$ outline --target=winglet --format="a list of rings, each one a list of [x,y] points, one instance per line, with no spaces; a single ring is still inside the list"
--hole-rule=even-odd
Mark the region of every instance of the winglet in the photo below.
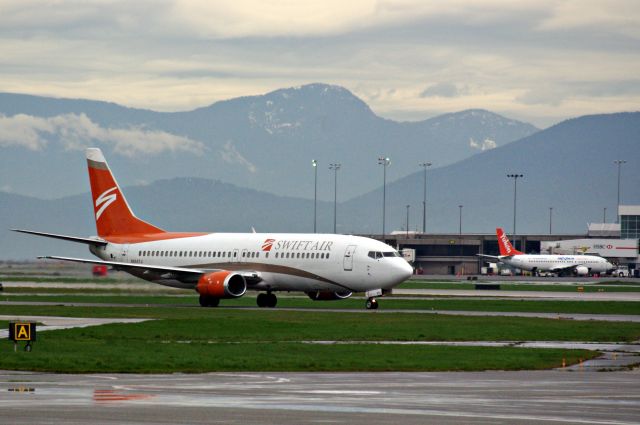
[[[97,232],[100,237],[117,236],[124,236],[134,234],[142,234],[163,233],[163,230],[137,218],[131,210],[122,192],[110,170],[102,152],[97,148],[87,148],[86,153],[95,216]]]
[[[496,228],[496,233],[498,241],[499,249],[501,256],[505,256],[522,255],[523,253],[515,249],[504,232],[502,228]]]

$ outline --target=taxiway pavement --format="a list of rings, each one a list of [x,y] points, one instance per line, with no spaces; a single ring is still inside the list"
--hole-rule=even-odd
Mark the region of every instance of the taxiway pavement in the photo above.
[[[635,425],[640,417],[640,374],[636,371],[602,373],[550,371],[451,373],[221,373],[190,375],[125,375],[113,374],[67,375],[0,371],[0,409],[4,421],[23,424],[57,423],[78,424],[128,423],[133,424],[217,423],[232,424],[295,424],[348,423],[353,425],[401,423],[406,424],[439,423],[443,424],[474,423],[565,424],[569,423]]]

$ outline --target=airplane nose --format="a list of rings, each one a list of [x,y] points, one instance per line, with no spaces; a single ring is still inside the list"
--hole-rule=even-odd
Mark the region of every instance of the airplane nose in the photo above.
[[[408,262],[404,261],[403,260],[398,269],[399,278],[401,278],[401,282],[406,280],[410,278],[412,276],[413,272],[413,268]]]

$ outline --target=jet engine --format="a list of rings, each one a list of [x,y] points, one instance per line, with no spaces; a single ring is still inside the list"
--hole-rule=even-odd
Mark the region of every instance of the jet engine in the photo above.
[[[307,296],[311,299],[315,301],[324,301],[345,299],[351,296],[353,292],[347,291],[321,291],[319,290],[317,291],[306,292]]]
[[[587,276],[589,272],[589,269],[585,266],[576,266],[574,270],[575,274],[579,276]]]
[[[247,287],[246,281],[242,275],[231,271],[219,271],[202,275],[198,281],[196,288],[196,290],[201,296],[217,298],[237,298],[242,296],[245,294]]]

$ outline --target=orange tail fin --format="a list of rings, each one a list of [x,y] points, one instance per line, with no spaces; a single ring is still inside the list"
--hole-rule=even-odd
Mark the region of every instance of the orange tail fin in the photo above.
[[[97,148],[87,148],[86,154],[95,215],[97,232],[100,237],[121,236],[136,234],[164,233],[164,231],[138,218],[134,215],[110,170],[101,150]]]
[[[496,233],[498,241],[499,249],[501,256],[505,256],[522,255],[523,253],[515,249],[504,232],[502,228],[496,228]]]

